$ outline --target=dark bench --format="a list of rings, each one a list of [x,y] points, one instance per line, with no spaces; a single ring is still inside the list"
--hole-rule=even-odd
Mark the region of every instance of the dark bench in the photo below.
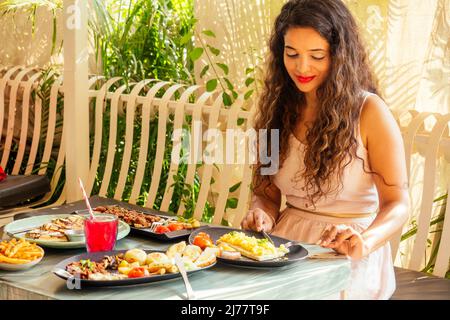
[[[420,272],[395,267],[397,289],[396,290],[391,298],[393,300],[450,300],[450,279],[446,279]]]
[[[50,182],[47,176],[37,175],[10,175],[4,180],[0,182],[0,209],[4,209],[21,204],[27,201],[43,195],[50,191]]]

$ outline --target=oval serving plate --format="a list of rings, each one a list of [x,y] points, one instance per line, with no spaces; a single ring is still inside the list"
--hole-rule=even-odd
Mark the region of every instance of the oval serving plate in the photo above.
[[[71,214],[63,214],[61,215],[56,214],[52,215],[42,215],[18,220],[10,223],[4,227],[4,232],[11,237],[18,238],[16,239],[24,238],[28,241],[33,242],[41,246],[46,247],[60,249],[85,248],[85,240],[72,242],[70,241],[66,242],[45,240],[33,239],[25,237],[26,231],[20,232],[18,231],[25,230],[29,230],[32,228],[37,228],[46,223],[48,223],[52,220],[58,218],[65,218],[71,216]],[[117,240],[119,240],[125,237],[129,234],[130,230],[130,226],[124,222],[119,220]]]
[[[183,239],[184,238],[188,238],[191,233],[196,230],[208,225],[201,223],[201,226],[196,228],[179,230],[162,233],[157,233],[153,231],[149,228],[139,228],[130,226],[132,234],[169,242]],[[146,208],[134,209],[130,209],[126,207],[119,205],[109,205],[112,206],[118,206],[124,209],[136,211],[145,215],[151,215],[160,217],[164,219],[172,219],[178,217],[169,214],[169,213]],[[83,209],[81,210],[76,210],[75,213],[78,214],[87,214],[89,209]],[[122,222],[124,220],[118,219]]]
[[[154,275],[138,278],[130,278],[115,280],[94,280],[80,279],[80,286],[98,287],[113,286],[124,286],[137,285],[147,283],[157,282],[177,278],[181,278],[181,273],[167,273],[163,275]],[[92,261],[101,261],[104,256],[111,255],[116,255],[120,253],[124,253],[128,250],[114,250],[114,251],[90,253],[85,253],[71,257],[60,262],[54,267],[53,272],[55,275],[67,281],[68,279],[75,280],[75,277],[66,271],[66,266],[72,262],[89,259]],[[214,263],[206,267],[191,271],[187,271],[187,275],[200,271],[208,269],[214,266],[217,262]],[[158,252],[165,253],[165,251],[157,250],[143,250],[148,254],[152,252]]]
[[[289,253],[283,257],[270,260],[260,261],[254,260],[243,256],[239,259],[235,260],[222,258],[218,257],[217,259],[221,262],[239,266],[262,268],[275,267],[281,267],[298,262],[308,257],[308,252],[304,247],[299,244],[289,247]],[[192,244],[195,237],[200,231],[209,234],[214,243],[223,235],[232,231],[244,232],[248,236],[252,236],[263,239],[264,238],[262,234],[254,231],[245,230],[225,227],[206,227],[192,232],[189,238],[189,243]],[[290,241],[290,240],[272,235],[269,236],[277,247]]]

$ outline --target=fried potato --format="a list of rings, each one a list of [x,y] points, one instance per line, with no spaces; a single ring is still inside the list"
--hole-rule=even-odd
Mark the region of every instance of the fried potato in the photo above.
[[[22,264],[31,262],[32,260],[27,259],[11,258],[0,254],[0,262],[8,263],[13,264]]]
[[[154,263],[156,264],[152,264],[148,265],[148,271],[151,273],[157,272],[158,270],[165,269],[169,270],[172,266],[172,264],[160,264]]]
[[[160,268],[162,269],[159,269],[153,272],[149,273],[151,275],[164,275],[166,273],[166,269],[164,268]]]
[[[158,273],[160,275],[162,275],[166,273],[166,269],[165,268],[161,268]]]
[[[170,258],[174,258],[177,252],[178,253],[181,255],[186,247],[187,246],[185,241],[183,241],[169,247],[167,251],[166,250],[166,255]]]
[[[170,273],[175,273],[179,272],[178,267],[176,265],[172,265],[172,267],[168,269]]]
[[[26,244],[24,242],[20,242],[22,243],[19,243],[12,248],[11,249],[8,255],[10,257],[11,257],[15,256],[18,251],[20,248],[25,246]]]
[[[28,242],[24,239],[16,240],[18,239],[13,239],[9,241],[2,241],[0,244],[0,262],[4,263],[17,264],[23,264],[28,263],[40,258],[44,255],[43,249],[33,243]]]

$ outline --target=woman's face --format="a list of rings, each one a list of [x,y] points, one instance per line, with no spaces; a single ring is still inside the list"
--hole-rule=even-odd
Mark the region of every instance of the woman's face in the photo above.
[[[287,71],[299,90],[304,93],[309,93],[314,92],[325,80],[327,76],[331,65],[331,61],[329,43],[316,31],[312,28],[296,27],[288,29],[284,37],[285,42],[284,55],[284,64]]]

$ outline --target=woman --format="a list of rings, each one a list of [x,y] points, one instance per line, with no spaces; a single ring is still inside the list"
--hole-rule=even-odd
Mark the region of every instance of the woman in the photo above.
[[[377,94],[376,86],[370,71],[353,16],[340,0],[292,0],[285,4],[275,22],[275,27],[270,40],[270,56],[264,91],[259,104],[255,125],[256,129],[279,129],[279,170],[274,176],[261,175],[261,164],[255,165],[252,205],[241,224],[244,229],[265,230],[275,235],[308,243],[315,243],[348,256],[352,265],[351,283],[346,292],[349,299],[389,299],[395,290],[395,278],[388,240],[398,232],[407,219],[409,202],[406,168],[401,133],[387,106]],[[286,195],[287,208],[280,213],[281,195]],[[270,150],[270,144],[260,140],[259,145]]]

